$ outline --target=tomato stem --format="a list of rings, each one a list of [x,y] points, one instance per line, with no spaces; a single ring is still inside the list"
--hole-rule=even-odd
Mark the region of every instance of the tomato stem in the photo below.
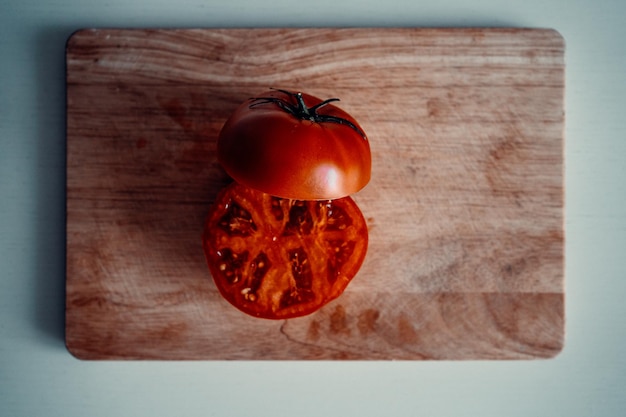
[[[314,110],[312,115],[309,111],[309,109],[306,105],[302,96],[302,93],[298,92],[295,96],[297,100],[298,104],[298,111],[301,116],[304,116],[301,118],[307,118],[311,120],[312,121],[314,121],[314,116],[315,112]]]
[[[341,101],[337,98],[329,98],[311,107],[307,107],[301,92],[294,93],[286,90],[278,89],[275,90],[295,98],[298,107],[281,98],[273,97],[266,97],[250,98],[252,102],[249,107],[251,108],[270,103],[278,105],[284,111],[302,120],[309,120],[313,122],[320,123],[324,122],[342,124],[354,130],[361,135],[363,139],[367,140],[365,133],[356,125],[348,120],[337,116],[318,114],[317,110],[332,102]]]

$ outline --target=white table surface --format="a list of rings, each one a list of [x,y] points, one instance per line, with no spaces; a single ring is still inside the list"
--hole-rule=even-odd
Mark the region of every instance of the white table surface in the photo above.
[[[193,0],[141,2],[137,0],[5,0],[0,3],[0,416],[353,416],[626,416],[626,198],[626,2],[621,0],[425,1],[255,0]],[[64,40],[76,29],[86,27],[233,27],[238,26],[486,26],[547,27],[559,30],[566,41],[566,347],[556,359],[535,361],[464,362],[80,362],[67,353],[63,342],[65,230]]]

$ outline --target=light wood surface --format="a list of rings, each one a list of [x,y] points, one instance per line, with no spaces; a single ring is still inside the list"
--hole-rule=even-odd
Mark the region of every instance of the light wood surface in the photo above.
[[[472,29],[228,29],[220,30],[87,30],[76,33],[67,44],[67,264],[66,343],[72,354],[84,359],[526,359],[552,357],[562,349],[564,330],[563,203],[564,43],[556,31],[544,30]],[[354,197],[367,219],[370,232],[369,252],[361,271],[341,297],[311,316],[282,322],[255,319],[238,312],[219,296],[205,265],[200,238],[204,217],[218,190],[229,181],[215,160],[215,137],[229,113],[244,100],[270,87],[300,90],[321,97],[341,97],[340,106],[358,119],[370,138],[373,158],[373,181]]]

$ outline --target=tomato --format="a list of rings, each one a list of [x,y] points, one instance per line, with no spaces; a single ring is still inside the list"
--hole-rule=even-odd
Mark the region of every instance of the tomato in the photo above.
[[[307,200],[323,200],[340,198],[357,192],[369,182],[371,174],[371,153],[368,139],[362,129],[353,117],[333,104],[337,99],[321,100],[305,93],[293,93],[283,90],[272,90],[242,104],[226,122],[220,133],[217,146],[218,160],[230,176],[237,182],[275,196],[292,199]]]
[[[295,200],[276,197],[234,182],[220,192],[206,219],[203,236],[203,246],[208,265],[216,285],[223,297],[240,310],[252,316],[270,319],[285,319],[310,314],[341,294],[359,269],[365,257],[368,241],[367,226],[362,214],[352,198],[348,197],[332,200]]]
[[[206,219],[203,236],[203,247],[209,268],[218,289],[225,299],[242,311],[253,316],[271,319],[285,319],[310,314],[341,294],[358,271],[366,255],[368,240],[367,226],[362,213],[349,195],[360,190],[369,182],[371,174],[371,155],[368,138],[354,118],[331,103],[339,99],[321,100],[308,94],[277,90],[272,90],[242,104],[226,122],[219,135],[217,147],[218,160],[235,182],[220,192]]]

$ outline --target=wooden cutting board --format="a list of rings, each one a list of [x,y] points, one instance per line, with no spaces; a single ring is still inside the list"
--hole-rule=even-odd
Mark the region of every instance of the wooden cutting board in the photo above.
[[[84,359],[520,359],[553,357],[562,349],[564,336],[564,239],[563,220],[564,40],[553,30],[487,29],[359,29],[99,30],[75,32],[67,44],[67,263],[66,342],[71,354]],[[258,320],[240,313],[220,297],[205,264],[200,237],[205,216],[219,189],[229,181],[215,160],[216,137],[226,118],[238,104],[270,87],[304,91],[320,97],[341,97],[341,106],[358,119],[370,138],[373,157],[372,183],[354,197],[367,219],[370,235],[369,253],[360,272],[342,296],[311,316],[283,321]]]

